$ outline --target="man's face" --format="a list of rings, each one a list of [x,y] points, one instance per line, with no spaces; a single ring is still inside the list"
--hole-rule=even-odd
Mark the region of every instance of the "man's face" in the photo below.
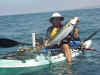
[[[52,22],[52,24],[55,26],[59,26],[57,25],[61,24],[61,19],[59,18],[54,18]]]

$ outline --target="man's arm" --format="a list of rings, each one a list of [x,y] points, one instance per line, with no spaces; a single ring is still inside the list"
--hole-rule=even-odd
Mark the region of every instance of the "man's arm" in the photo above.
[[[73,35],[76,40],[80,40],[79,36],[78,29],[76,26],[74,29],[74,34]]]

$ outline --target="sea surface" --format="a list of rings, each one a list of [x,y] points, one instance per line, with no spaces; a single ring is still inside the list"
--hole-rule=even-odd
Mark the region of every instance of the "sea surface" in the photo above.
[[[39,67],[33,68],[34,67],[25,68],[5,69],[0,68],[0,75],[100,75],[100,33],[98,33],[92,38],[93,42],[92,48],[94,48],[98,51],[85,51],[85,54],[77,57],[73,58],[73,61],[71,65],[69,65],[65,62],[60,63],[58,64]],[[4,16],[0,16],[0,38],[7,38],[12,39],[18,41],[29,43],[32,43],[32,33],[35,32],[36,32],[37,36],[41,36],[45,38],[45,34],[48,27],[51,25],[48,20],[53,12],[48,12],[50,13],[40,13],[32,14],[14,15]],[[80,23],[78,24],[79,32],[79,33],[81,40],[83,40],[89,36],[90,34],[99,29],[100,29],[100,8],[95,8],[91,9],[85,9],[65,11],[57,11],[60,13],[65,17],[65,21],[64,20],[63,25],[66,21],[75,16],[78,16],[80,19]],[[6,48],[0,48],[0,53],[5,53],[15,51],[20,47],[24,47],[22,46],[14,46],[16,47]]]

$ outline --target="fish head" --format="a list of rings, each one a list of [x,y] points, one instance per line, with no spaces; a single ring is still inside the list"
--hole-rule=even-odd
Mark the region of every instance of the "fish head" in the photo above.
[[[75,17],[71,20],[71,24],[74,24],[75,25],[79,23],[80,21],[79,17]]]

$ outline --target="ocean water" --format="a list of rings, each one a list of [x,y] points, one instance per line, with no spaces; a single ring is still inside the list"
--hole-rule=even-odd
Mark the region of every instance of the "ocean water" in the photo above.
[[[72,65],[68,65],[66,62],[63,62],[58,64],[52,65],[54,64],[47,66],[38,67],[34,68],[33,67],[25,68],[19,68],[5,69],[0,68],[0,75],[34,75],[100,75],[100,33],[98,33],[91,39],[93,39],[93,43],[92,47],[95,48],[96,48],[97,51],[86,51],[84,55],[81,55],[77,57],[73,58],[73,60]],[[45,37],[46,30],[50,25],[49,21],[48,20],[50,17],[52,13],[53,12],[48,12],[50,13],[44,13],[30,14],[18,15],[0,16],[0,38],[7,38],[19,41],[24,42],[32,43],[32,38],[31,36],[32,32],[36,32],[37,36],[40,36]],[[78,16],[80,19],[80,24],[78,24],[79,31],[80,37],[83,40],[87,37],[92,33],[98,29],[100,28],[100,8],[95,8],[93,9],[82,9],[78,10],[62,11],[57,11],[59,12],[65,17],[65,21],[63,23],[67,20],[75,16]],[[9,52],[16,51],[18,47],[21,47],[19,46],[15,46],[17,47],[7,48],[0,48],[0,53],[4,53]]]

